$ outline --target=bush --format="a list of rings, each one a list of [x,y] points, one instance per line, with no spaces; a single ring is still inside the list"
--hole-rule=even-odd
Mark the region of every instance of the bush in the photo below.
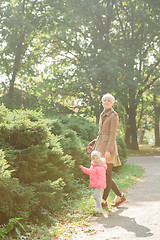
[[[49,180],[41,182],[42,183],[33,183],[32,185],[34,186],[35,190],[35,197],[40,200],[40,204],[39,204],[41,209],[43,208],[48,210],[51,211],[55,210],[60,203],[60,201],[65,195],[64,191],[63,191],[65,184],[65,183],[62,178],[59,178],[59,179],[53,182]]]
[[[69,155],[72,157],[72,161],[74,161],[74,177],[80,177],[83,175],[79,168],[79,165],[83,164],[84,165],[88,165],[89,161],[88,155],[86,150],[86,146],[82,143],[80,138],[75,131],[74,131],[70,129],[65,129],[65,130],[61,136],[60,139],[60,143],[63,149],[64,153],[64,155]]]
[[[24,219],[28,219],[29,216],[33,209],[36,205],[37,203],[37,199],[35,199],[34,193],[32,187],[26,186],[25,187],[20,184],[17,178],[13,178],[11,175],[13,170],[9,170],[10,165],[7,162],[4,158],[4,153],[1,149],[0,152],[0,193],[1,191],[0,198],[0,223],[4,223],[5,222],[10,218],[17,216],[21,217]]]
[[[6,122],[6,116],[8,115],[8,111],[6,107],[2,104],[0,107],[0,123]]]
[[[24,219],[39,218],[43,210],[52,211],[59,207],[61,200],[72,192],[77,191],[73,185],[73,179],[78,179],[82,177],[88,179],[87,175],[84,175],[78,165],[90,166],[90,162],[87,150],[87,146],[90,141],[97,137],[98,127],[85,119],[78,117],[60,117],[53,119],[45,119],[43,115],[39,112],[26,110],[18,110],[11,112],[1,105],[0,110],[1,117],[0,130],[0,144],[1,148],[0,155],[0,218],[3,222],[10,218],[21,217]],[[124,164],[126,157],[126,147],[122,139],[117,138],[117,143],[121,162]]]
[[[64,126],[61,126],[61,130],[62,129],[66,126],[66,129],[71,129],[76,132],[77,135],[80,139],[81,143],[83,143],[83,151],[87,152],[87,147],[89,142],[94,139],[97,138],[98,129],[98,125],[96,125],[83,118],[71,116],[71,117],[62,116],[57,119],[59,125],[63,124]],[[127,150],[126,145],[122,138],[118,137],[117,136],[116,142],[117,140],[117,145],[118,149],[119,157],[123,166],[127,157]],[[75,137],[70,139],[70,143],[71,141],[73,146],[74,144],[74,148],[76,148],[75,143],[78,143],[78,140],[75,139]],[[67,146],[71,145],[71,142],[70,144],[68,140],[64,145],[62,142],[63,149],[67,148]],[[85,155],[87,160],[87,163],[88,161],[88,155]],[[63,131],[60,132],[61,135]],[[83,160],[82,159],[81,164],[83,161]],[[68,154],[70,154],[69,151]],[[85,162],[86,162],[86,160],[84,161]]]
[[[73,176],[74,160],[71,162],[71,156],[65,154],[59,142],[59,138],[52,133],[46,123],[47,122],[40,113],[32,111],[17,111],[12,112],[8,111],[8,116],[4,122],[0,124],[0,140],[1,148],[6,152],[6,159],[10,165],[10,169],[14,170],[11,174],[9,180],[6,180],[1,191],[3,194],[1,200],[1,209],[3,213],[3,218],[9,219],[11,217],[23,217],[25,220],[33,216],[40,216],[41,209],[49,204],[50,209],[54,210],[57,206],[62,197],[66,194],[67,189],[70,189],[70,180]]]
[[[61,135],[63,131],[63,125],[60,120],[61,119],[47,119],[46,121],[49,128],[52,134],[57,135]]]
[[[126,163],[127,155],[127,150],[126,145],[122,138],[118,138],[116,139],[117,143],[118,151],[120,160],[121,160],[122,165],[124,165],[125,161]]]
[[[83,140],[87,141],[88,143],[92,140],[96,138],[98,131],[98,126],[92,123],[84,118],[80,117],[76,117],[72,116],[70,117],[66,117],[62,116],[64,117],[59,117],[59,118],[61,122],[62,123],[67,126],[67,128],[71,129],[76,132],[79,137]]]

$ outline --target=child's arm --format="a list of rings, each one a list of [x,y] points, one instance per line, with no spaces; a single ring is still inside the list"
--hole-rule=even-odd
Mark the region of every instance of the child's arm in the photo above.
[[[87,168],[82,166],[81,164],[80,166],[81,170],[86,174],[90,175],[90,169]]]

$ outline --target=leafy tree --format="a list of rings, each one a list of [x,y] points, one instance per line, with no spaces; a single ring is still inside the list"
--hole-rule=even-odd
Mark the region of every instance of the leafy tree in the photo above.
[[[125,108],[126,112],[128,116],[127,121],[126,136],[126,142],[128,146],[134,148],[138,148],[137,137],[137,129],[136,122],[137,108],[139,104],[143,94],[155,84],[159,77],[158,67],[160,63],[160,58],[158,50],[157,52],[158,42],[157,32],[159,31],[158,23],[159,25],[159,15],[155,15],[155,12],[150,8],[149,4],[139,0],[137,1],[122,1],[116,5],[117,17],[118,17],[117,32],[118,32],[116,41],[119,49],[120,63],[119,63],[123,69],[117,81],[117,85],[119,89],[117,88],[118,97],[122,103]],[[152,56],[152,62],[150,62],[150,56]]]
[[[46,39],[44,42],[44,36],[48,34],[48,27],[51,23],[52,29],[56,30],[56,21],[60,15],[60,10],[63,5],[63,1],[52,1],[44,0],[46,1],[36,0],[34,1],[30,0],[26,1],[24,0],[20,1],[16,0],[8,0],[2,1],[0,1],[1,6],[0,13],[1,21],[0,25],[0,29],[1,43],[0,41],[1,48],[0,52],[1,68],[0,70],[4,80],[3,85],[8,93],[8,101],[7,105],[10,109],[14,107],[14,88],[16,83],[23,79],[22,87],[26,90],[26,86],[30,87],[31,84],[35,84],[35,81],[32,81],[32,78],[40,74],[35,66],[44,62],[44,58],[46,55],[47,50],[46,45]]]
[[[20,81],[21,89],[31,91],[35,95],[48,101],[51,106],[52,101],[58,102],[66,106],[71,106],[78,109],[78,114],[95,116],[97,123],[102,109],[100,101],[102,95],[107,92],[114,93],[120,104],[116,104],[115,107],[122,106],[120,109],[116,109],[124,122],[125,130],[125,139],[128,147],[138,149],[137,136],[137,115],[139,107],[142,103],[143,95],[158,82],[160,58],[159,53],[159,6],[156,1],[129,0],[125,1],[121,0],[104,0],[100,1],[95,0],[77,1],[73,0],[55,1],[48,0],[40,1],[7,1],[3,1],[0,13],[2,18],[1,25],[2,46],[1,57],[2,66],[1,71],[9,81],[9,90],[10,108],[13,98],[13,91],[16,79]],[[36,68],[43,62],[46,67],[40,65],[44,70]]]
[[[151,3],[140,0],[132,1],[88,1],[67,1],[67,14],[71,16],[70,21],[68,18],[68,28],[65,27],[66,34],[60,32],[57,38],[61,39],[59,47],[63,50],[63,54],[67,59],[67,54],[71,51],[70,59],[73,64],[73,68],[75,73],[70,82],[77,92],[73,91],[73,95],[81,99],[81,109],[87,109],[83,114],[90,112],[90,114],[97,116],[97,121],[101,109],[100,99],[103,94],[109,91],[114,93],[125,109],[126,119],[126,128],[125,139],[128,147],[138,149],[137,134],[137,126],[136,122],[137,108],[144,93],[156,83],[159,77],[159,72],[158,70],[160,62],[159,49],[158,45],[159,41],[158,35],[159,29],[159,11],[155,11],[155,9]],[[67,86],[65,82],[63,86]],[[90,9],[89,14],[87,9]]]
[[[152,90],[153,94],[153,109],[154,115],[153,113],[154,121],[154,128],[155,142],[155,146],[160,146],[160,82],[156,82],[158,83],[156,84],[154,89]]]
[[[115,65],[116,60],[112,53],[110,44],[109,43],[109,33],[111,26],[111,22],[114,18],[112,0],[105,4],[99,1],[76,1],[68,0],[66,2],[65,15],[63,14],[59,22],[60,24],[60,29],[57,34],[58,41],[57,45],[59,49],[58,57],[53,61],[49,69],[49,76],[57,73],[56,78],[58,83],[56,90],[53,86],[53,80],[49,77],[44,80],[44,85],[47,85],[47,91],[52,93],[53,97],[57,96],[57,93],[61,97],[60,102],[64,100],[64,104],[71,104],[71,97],[72,97],[74,104],[77,103],[76,99],[80,99],[79,114],[88,115],[96,116],[98,121],[99,114],[102,109],[100,102],[100,96],[112,87],[114,83],[113,81],[115,77],[114,73],[117,66]],[[52,45],[50,49],[54,57],[54,46]],[[55,73],[55,63],[58,62],[58,67]],[[51,36],[54,34],[54,30],[50,32]],[[104,33],[103,35],[101,29],[103,27]],[[102,23],[98,21],[103,18]],[[89,15],[88,13],[88,9],[90,9]],[[104,23],[104,26],[100,25]],[[107,15],[105,15],[107,10]]]

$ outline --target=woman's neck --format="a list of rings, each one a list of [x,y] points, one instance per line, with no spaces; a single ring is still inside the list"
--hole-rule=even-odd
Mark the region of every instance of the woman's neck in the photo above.
[[[105,114],[106,113],[112,108],[107,108],[109,109],[104,109]]]

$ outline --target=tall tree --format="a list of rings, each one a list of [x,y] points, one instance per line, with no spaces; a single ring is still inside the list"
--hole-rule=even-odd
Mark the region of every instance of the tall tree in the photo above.
[[[158,14],[155,15],[155,12],[151,9],[149,4],[140,0],[135,1],[119,1],[119,4],[116,5],[117,19],[117,25],[116,44],[118,53],[120,57],[120,61],[119,63],[123,69],[117,82],[119,86],[120,91],[117,91],[118,97],[121,101],[125,109],[128,116],[126,128],[126,134],[125,138],[128,146],[134,149],[138,148],[137,136],[136,115],[137,107],[142,97],[146,90],[150,89],[154,83],[158,80],[159,76],[159,72],[157,69],[160,63],[160,59],[158,43],[159,42],[158,37],[159,27],[158,27],[160,19]],[[150,56],[152,56],[152,63],[151,60]]]
[[[24,85],[31,85],[31,79],[34,78],[34,82],[35,90],[41,88],[39,94],[45,96],[50,99],[60,99],[69,104],[69,97],[74,101],[79,99],[81,108],[84,115],[89,114],[96,117],[98,122],[99,113],[102,109],[100,102],[101,97],[104,93],[109,92],[114,93],[125,110],[126,129],[126,142],[129,147],[138,149],[137,136],[137,125],[136,121],[138,108],[144,93],[148,90],[158,81],[160,60],[159,51],[159,10],[153,1],[133,0],[106,0],[78,0],[80,1],[73,0],[55,1],[49,0],[21,1],[1,1],[1,33],[2,39],[1,43],[2,49],[0,53],[2,65],[1,72],[5,74],[8,80],[11,94],[16,80],[22,79]],[[36,67],[38,63],[42,63],[46,57],[49,57],[49,62],[39,79],[36,79],[38,71]],[[38,87],[36,80],[41,82]]]
[[[64,7],[64,1],[51,1],[43,0],[45,1],[37,0],[34,1],[30,0],[24,0],[20,1],[16,0],[1,0],[0,3],[1,6],[0,11],[1,22],[0,23],[0,35],[1,39],[0,43],[1,47],[0,53],[1,69],[1,73],[3,76],[4,82],[8,89],[8,94],[9,98],[8,107],[11,108],[13,107],[14,97],[14,89],[15,83],[23,79],[23,81],[27,81],[28,84],[32,84],[27,80],[30,76],[34,77],[38,72],[35,66],[42,63],[46,55],[47,47],[46,49],[47,36],[48,32],[47,31],[49,25],[51,24],[53,29],[56,31],[56,22],[61,13],[60,9]]]
[[[160,84],[159,81],[156,85],[154,90],[153,91],[153,101],[154,113],[153,118],[154,116],[154,126],[155,142],[155,146],[160,146]]]
[[[59,53],[72,64],[73,76],[69,77],[74,96],[80,99],[81,103],[80,108],[80,113],[86,114],[90,114],[96,117],[98,123],[99,114],[102,109],[100,102],[101,96],[108,91],[113,92],[115,79],[117,78],[116,73],[118,69],[117,62],[118,60],[116,54],[114,54],[110,41],[110,32],[113,27],[113,22],[115,18],[114,7],[113,1],[100,1],[94,0],[80,1],[68,0],[66,3],[65,15],[69,17],[61,20],[65,26],[65,29],[58,33],[57,36],[59,40],[59,49],[63,50]],[[62,92],[64,88],[65,90],[66,82],[64,82]],[[61,95],[66,95],[63,91]],[[66,75],[68,76],[67,72],[67,68]]]
[[[126,130],[125,139],[128,147],[138,149],[137,134],[137,126],[136,122],[137,108],[143,95],[159,78],[159,73],[158,69],[160,64],[159,47],[159,26],[160,20],[159,15],[159,11],[155,11],[154,5],[149,2],[141,0],[115,1],[101,1],[91,0],[81,1],[68,0],[66,3],[66,13],[70,18],[65,26],[66,34],[58,35],[58,38],[61,39],[59,47],[63,49],[63,53],[73,62],[75,73],[72,83],[72,87],[74,86],[77,91],[78,97],[82,100],[81,104],[87,107],[92,106],[87,110],[98,117],[101,110],[100,99],[103,94],[109,91],[115,93],[118,99],[124,107],[126,112]],[[71,55],[66,55],[70,52]]]

